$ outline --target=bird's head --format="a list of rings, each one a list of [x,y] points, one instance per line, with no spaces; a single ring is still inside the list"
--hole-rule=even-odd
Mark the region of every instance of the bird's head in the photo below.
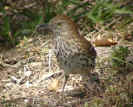
[[[41,34],[45,34],[46,32],[50,32],[54,34],[57,34],[57,36],[62,35],[69,35],[74,32],[74,33],[78,31],[77,30],[75,23],[68,17],[64,15],[59,15],[61,16],[57,16],[52,19],[48,24],[41,24],[36,27],[36,31]]]

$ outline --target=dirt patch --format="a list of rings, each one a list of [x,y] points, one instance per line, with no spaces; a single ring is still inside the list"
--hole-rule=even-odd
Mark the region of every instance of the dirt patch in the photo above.
[[[57,64],[56,59],[54,55],[49,59],[50,55],[49,50],[50,46],[47,44],[47,40],[46,39],[39,36],[34,39],[33,38],[29,38],[26,40],[22,40],[19,45],[15,48],[8,50],[2,50],[0,54],[1,57],[0,62],[0,99],[2,99],[1,106],[6,106],[8,105],[12,107],[14,105],[18,107],[74,107],[80,107],[86,105],[91,104],[91,100],[94,98],[102,98],[106,96],[103,94],[107,88],[105,88],[105,86],[109,86],[109,81],[105,81],[112,75],[108,72],[111,68],[110,69],[109,57],[112,50],[110,47],[96,47],[96,48],[98,55],[97,60],[97,64],[96,68],[94,72],[98,73],[100,77],[100,81],[99,88],[97,89],[93,87],[90,89],[85,88],[80,82],[81,82],[80,77],[80,75],[71,75],[67,85],[66,85],[64,98],[62,98],[62,92],[61,94],[62,84],[62,80],[58,82],[58,78],[61,76],[62,72],[59,68]],[[114,79],[113,81],[117,80],[116,78],[112,78]],[[110,84],[112,84],[111,81]],[[58,83],[53,83],[56,82]]]

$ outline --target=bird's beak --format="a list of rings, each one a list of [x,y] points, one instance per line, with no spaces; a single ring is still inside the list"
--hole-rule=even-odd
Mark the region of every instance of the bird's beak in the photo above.
[[[48,24],[39,24],[41,25],[37,25],[36,29],[36,33],[37,32],[40,34],[45,34],[49,32],[52,32],[52,25]]]

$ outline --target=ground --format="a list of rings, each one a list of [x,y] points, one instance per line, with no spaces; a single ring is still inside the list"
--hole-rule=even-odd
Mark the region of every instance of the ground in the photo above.
[[[58,78],[62,75],[62,70],[60,70],[57,64],[56,59],[52,53],[49,53],[50,47],[48,44],[50,44],[47,39],[40,37],[42,36],[35,37],[37,38],[32,37],[28,38],[24,38],[15,48],[10,49],[6,49],[1,46],[3,45],[0,46],[1,50],[0,57],[0,96],[1,102],[0,107],[87,107],[94,101],[100,101],[99,98],[106,99],[106,97],[109,96],[109,97],[113,96],[116,97],[116,95],[108,95],[110,90],[105,86],[112,87],[118,87],[114,85],[114,83],[126,78],[127,77],[121,76],[118,81],[118,77],[112,77],[113,81],[109,80],[109,77],[113,75],[109,72],[111,68],[109,58],[112,51],[112,47],[111,46],[107,47],[95,47],[97,51],[98,54],[97,59],[97,64],[95,69],[94,72],[98,73],[98,74],[100,78],[100,82],[98,90],[96,88],[92,87],[92,89],[85,89],[80,82],[80,75],[71,75],[70,79],[69,80],[65,89],[65,94],[63,99],[62,97],[61,88],[62,80],[58,82]],[[102,107],[110,107],[104,103]],[[133,73],[128,74],[133,76]],[[130,91],[132,89],[131,85],[130,87]],[[107,99],[109,102],[111,98]],[[112,94],[114,94],[114,92],[111,93]],[[95,100],[93,99],[96,98]],[[122,98],[125,99],[127,98]]]

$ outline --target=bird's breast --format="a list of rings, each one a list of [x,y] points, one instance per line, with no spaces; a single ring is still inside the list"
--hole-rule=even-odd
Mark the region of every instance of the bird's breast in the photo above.
[[[69,42],[62,40],[64,39],[58,38],[58,39],[56,38],[53,43],[54,49],[55,49],[55,53],[57,60],[58,63],[61,69],[63,69],[72,73],[80,73],[76,71],[80,71],[78,70],[83,71],[81,70],[86,71],[87,71],[88,68],[92,68],[95,66],[92,64],[95,64],[95,58],[92,58],[93,56],[90,57],[89,53],[84,52],[80,52],[78,46],[72,45],[74,44],[69,44]]]

